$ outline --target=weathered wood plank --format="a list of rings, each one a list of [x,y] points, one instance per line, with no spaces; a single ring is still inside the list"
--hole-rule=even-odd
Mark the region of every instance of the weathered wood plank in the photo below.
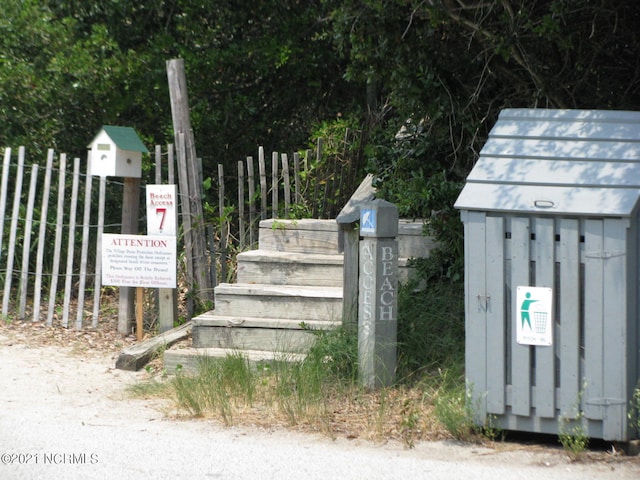
[[[606,373],[603,378],[603,395],[605,400],[603,432],[606,439],[626,439],[628,430],[627,405],[629,398],[625,394],[631,391],[626,384],[627,370],[633,367],[628,363],[634,360],[634,352],[628,352],[627,343],[634,341],[627,335],[627,294],[638,286],[627,285],[626,247],[627,219],[611,219],[605,218],[603,222],[604,232],[604,250],[609,256],[604,261],[602,296],[604,301],[603,308],[603,333],[602,344],[604,356],[602,358],[603,369]]]
[[[260,249],[266,250],[305,253],[318,253],[331,254],[338,253],[338,226],[335,221],[329,220],[302,219],[300,220],[268,220],[260,222],[259,237]]]
[[[85,289],[87,274],[88,257],[91,211],[92,189],[92,176],[88,173],[88,165],[85,181],[85,190],[82,237],[80,274],[78,292],[78,306],[76,314],[76,329],[82,329],[84,316],[84,307]]]
[[[486,284],[486,340],[487,402],[487,412],[491,414],[505,414],[506,373],[506,329],[505,316],[504,239],[504,219],[500,217],[486,217]],[[481,257],[475,257],[477,261],[481,263]],[[474,253],[477,253],[474,244]],[[472,336],[469,341],[474,341]]]
[[[36,256],[36,271],[34,288],[33,311],[33,322],[40,320],[40,314],[42,289],[43,265],[44,261],[45,239],[47,225],[48,211],[50,197],[52,172],[54,153],[54,149],[48,149],[47,158],[41,205],[41,211],[38,238],[38,246]],[[3,235],[0,230],[0,237]],[[0,218],[4,218],[1,214]]]
[[[65,192],[66,158],[66,154],[62,153],[60,157],[58,184],[57,212],[56,221],[56,229],[54,243],[53,261],[51,271],[52,273],[49,294],[49,299],[47,319],[47,325],[51,326],[53,321],[57,290],[61,254],[62,236],[64,227],[63,222]]]
[[[535,367],[535,396],[534,400],[537,417],[555,418],[555,347],[551,345],[534,347],[536,360]],[[535,269],[536,287],[548,287],[555,291],[555,230],[554,219],[550,217],[535,217]],[[553,341],[555,345],[556,340],[554,331]],[[555,328],[555,320],[551,328]]]
[[[531,412],[531,346],[517,344],[515,322],[512,326],[512,384],[513,388],[512,405],[512,410],[515,415],[529,416]],[[516,294],[517,286],[528,286],[530,282],[530,219],[525,217],[517,217],[512,219],[512,260],[511,264],[512,270],[512,296]],[[519,321],[520,306],[513,302],[512,307],[512,322]]]
[[[33,211],[35,203],[36,186],[38,175],[38,165],[33,163],[28,194],[24,234],[23,239],[22,262],[19,289],[20,296],[19,301],[18,318],[24,319],[26,314],[26,310],[30,256],[33,219]]]
[[[589,399],[603,398],[603,360],[604,354],[602,340],[604,336],[603,297],[602,293],[604,286],[604,259],[602,254],[604,247],[602,220],[585,219],[585,232],[584,261],[585,266],[584,305],[584,362],[585,366],[584,373],[585,390],[583,394],[585,403],[584,408],[585,418],[602,421],[604,414],[602,404],[595,402],[590,402]],[[594,292],[594,294],[587,294],[587,292]]]
[[[343,266],[342,255],[310,254],[283,252],[266,252],[262,250],[253,250],[237,254],[237,264],[236,277],[238,283],[259,283],[266,284],[332,286],[337,287],[342,286]]]
[[[487,411],[487,371],[490,367],[487,363],[487,327],[486,323],[487,291],[485,267],[486,249],[486,216],[484,212],[465,212],[464,226],[465,234],[464,253],[467,260],[465,271],[465,369],[466,378],[471,394],[476,423],[484,424]]]
[[[576,418],[579,412],[580,406],[577,401],[581,387],[580,368],[580,270],[580,233],[578,220],[572,219],[562,219],[560,225],[560,279],[558,295],[560,317],[559,336],[555,341],[560,359],[560,396],[559,403],[560,415],[566,418]]]
[[[223,315],[246,316],[250,317],[258,314],[270,318],[288,318],[300,320],[318,320],[337,321],[341,320],[342,308],[342,289],[333,287],[276,286],[272,285],[221,284],[216,287],[216,314]]]
[[[106,177],[102,176],[99,180],[98,220],[96,246],[96,263],[95,270],[98,274],[102,271],[102,260],[101,256],[102,242],[102,237],[104,229],[104,223],[105,219],[104,210],[106,198]],[[95,328],[98,326],[100,307],[100,295],[102,283],[100,274],[94,276],[94,296],[92,322],[92,327]]]
[[[191,332],[192,326],[191,321],[180,326],[127,348],[122,351],[117,359],[115,368],[123,370],[137,371],[145,365],[156,355],[159,350],[166,348],[183,339],[189,336]]]
[[[17,226],[22,189],[24,165],[24,147],[19,147],[18,158],[18,164],[15,181],[14,199],[13,203],[10,230],[10,235],[7,253],[7,262],[2,309],[2,314],[7,316],[9,305],[12,281],[15,250],[16,244]]]
[[[264,153],[264,148],[260,145],[258,152],[258,160],[260,183],[260,195],[261,199],[260,218],[263,220],[267,218],[267,186],[266,169]]]
[[[70,207],[67,251],[67,259],[65,275],[65,281],[64,296],[62,326],[68,327],[71,304],[71,299],[73,275],[76,219],[80,169],[80,159],[76,157],[74,160],[74,164],[72,182],[72,190]]]

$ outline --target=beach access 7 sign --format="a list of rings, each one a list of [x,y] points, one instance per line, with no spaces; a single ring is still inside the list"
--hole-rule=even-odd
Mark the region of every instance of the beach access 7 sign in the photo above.
[[[102,285],[137,287],[166,288],[176,288],[176,236],[148,235],[102,234]]]
[[[176,226],[177,222],[177,202],[176,185],[146,185],[146,192],[147,230],[148,235],[170,235],[175,236],[177,230]]]

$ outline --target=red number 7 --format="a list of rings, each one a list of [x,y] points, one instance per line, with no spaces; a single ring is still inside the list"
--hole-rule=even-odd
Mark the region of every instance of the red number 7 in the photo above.
[[[160,221],[159,230],[162,231],[166,215],[166,208],[156,208],[156,214],[161,214],[162,216]]]

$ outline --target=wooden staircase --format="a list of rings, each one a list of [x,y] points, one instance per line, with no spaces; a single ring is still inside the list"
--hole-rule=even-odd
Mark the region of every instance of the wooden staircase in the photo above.
[[[192,347],[167,350],[164,354],[165,370],[170,373],[179,365],[188,370],[194,370],[200,357],[223,357],[231,353],[241,352],[251,361],[267,361],[275,359],[301,359],[314,337],[311,330],[336,328],[342,322],[343,268],[343,255],[338,252],[338,225],[335,220],[304,219],[300,220],[264,220],[259,223],[259,249],[240,253],[237,257],[237,284],[222,283],[215,288],[215,309],[192,319]],[[406,257],[426,256],[431,246],[422,234],[422,223],[401,222],[399,239],[400,265],[399,279],[406,278]]]

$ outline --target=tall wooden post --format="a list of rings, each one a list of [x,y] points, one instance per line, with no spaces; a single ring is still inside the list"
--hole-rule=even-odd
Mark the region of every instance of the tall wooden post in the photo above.
[[[124,177],[124,186],[123,197],[121,234],[138,234],[138,218],[140,191],[140,178]],[[119,294],[118,333],[125,334],[130,333],[135,317],[135,287],[119,287]]]
[[[187,176],[186,183],[188,190],[179,192],[183,202],[189,202],[192,222],[189,231],[185,228],[184,235],[190,237],[193,248],[193,258],[194,276],[191,280],[197,299],[202,302],[213,302],[213,290],[211,284],[206,247],[206,231],[201,200],[202,196],[202,179],[198,170],[194,136],[191,126],[186,79],[183,59],[174,59],[167,62],[167,72],[170,96],[173,126],[176,144],[180,146],[182,134],[184,139],[184,148],[179,148],[178,152],[179,172],[185,172]]]

